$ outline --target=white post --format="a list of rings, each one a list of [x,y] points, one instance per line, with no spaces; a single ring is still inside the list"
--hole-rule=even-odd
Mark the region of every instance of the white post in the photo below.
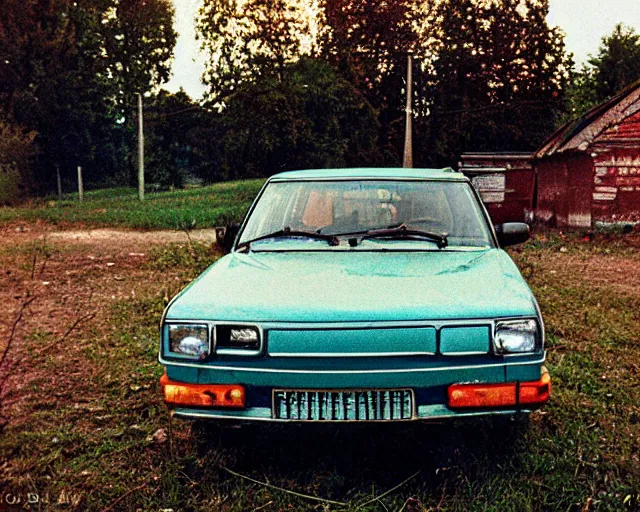
[[[405,138],[403,167],[408,168],[413,168],[412,133],[412,57],[410,51],[407,58],[407,75],[406,98],[406,115]]]
[[[139,199],[144,201],[144,189],[145,185],[144,172],[144,143],[143,120],[143,114],[142,95],[138,92],[138,187]]]
[[[78,183],[79,201],[83,201],[84,197],[84,193],[82,175],[82,167],[78,165],[77,170]]]
[[[60,169],[59,164],[56,164],[56,169],[57,187],[57,191],[58,199],[61,200],[62,198],[62,189],[61,182]]]

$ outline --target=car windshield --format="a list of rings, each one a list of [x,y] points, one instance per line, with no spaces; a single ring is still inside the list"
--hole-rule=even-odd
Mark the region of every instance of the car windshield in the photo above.
[[[483,213],[467,182],[443,181],[343,180],[323,181],[299,181],[271,182],[265,188],[246,223],[239,240],[240,244],[283,230],[314,232],[329,235],[364,234],[370,231],[404,225],[418,230],[447,235],[449,247],[492,247],[491,236]],[[392,243],[393,237],[365,241],[360,247],[373,243]],[[421,240],[428,245],[429,240]]]

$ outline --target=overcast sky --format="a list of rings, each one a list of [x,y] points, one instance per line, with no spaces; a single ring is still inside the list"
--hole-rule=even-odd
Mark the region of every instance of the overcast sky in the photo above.
[[[566,33],[565,41],[568,51],[573,53],[575,61],[579,64],[586,61],[589,54],[596,54],[601,38],[611,32],[617,23],[621,22],[633,27],[640,33],[640,0],[550,0],[549,25],[558,26]],[[204,89],[200,80],[204,66],[204,58],[198,52],[199,45],[195,38],[194,18],[203,0],[173,0],[176,10],[176,29],[179,35],[175,51],[175,59],[173,67],[173,77],[164,87],[174,92],[181,87],[194,98],[200,98]]]

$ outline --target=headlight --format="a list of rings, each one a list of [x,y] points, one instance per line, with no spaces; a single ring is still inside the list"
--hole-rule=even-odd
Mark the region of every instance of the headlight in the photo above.
[[[196,359],[205,359],[209,354],[210,350],[209,333],[209,329],[207,325],[195,324],[170,324],[166,326],[166,334],[168,338],[168,350],[171,355],[177,355],[181,357],[188,357]]]
[[[216,328],[216,351],[220,353],[232,353],[227,351],[232,351],[239,354],[244,353],[248,355],[253,354],[260,351],[260,332],[258,328],[254,326],[232,325],[218,325]]]
[[[511,353],[523,353],[534,352],[537,347],[539,337],[540,339],[538,324],[535,320],[517,320],[513,321],[501,321],[496,323],[494,342],[496,352],[500,354]]]

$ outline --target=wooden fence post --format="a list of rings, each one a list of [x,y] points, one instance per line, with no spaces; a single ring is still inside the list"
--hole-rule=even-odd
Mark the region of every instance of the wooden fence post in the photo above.
[[[56,169],[57,187],[57,191],[58,199],[61,200],[62,198],[62,188],[61,183],[60,168],[59,164],[56,164]]]
[[[84,196],[84,191],[82,177],[82,167],[78,165],[77,170],[78,180],[78,184],[79,200],[83,202]]]

